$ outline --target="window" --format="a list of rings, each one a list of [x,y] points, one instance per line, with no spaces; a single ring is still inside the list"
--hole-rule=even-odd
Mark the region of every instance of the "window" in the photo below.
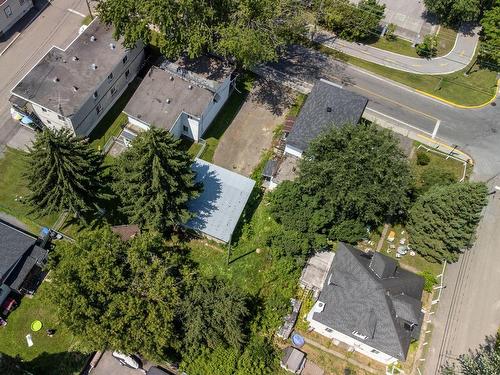
[[[64,117],[60,115],[58,115],[58,119],[62,121],[64,121]]]
[[[329,328],[325,328],[325,331],[330,333],[334,331],[333,330]]]
[[[93,93],[93,98],[96,99],[97,99],[98,95],[97,91]]]
[[[43,112],[47,112],[47,109],[46,109],[42,107],[43,108],[41,108]]]
[[[112,96],[114,96],[116,92],[116,88],[114,87],[112,87],[110,91]]]
[[[113,73],[110,73],[107,78],[109,79],[107,80],[112,80],[113,78]]]
[[[126,55],[125,55],[122,60],[123,64],[125,64],[128,60],[128,56]]]
[[[367,339],[367,336],[362,334],[357,331],[353,331],[352,334],[355,336],[364,340]]]
[[[184,125],[183,126],[183,132],[188,133],[189,129],[188,126]]]
[[[10,7],[11,6],[7,6],[4,8],[4,12],[7,18],[10,18],[8,17],[12,16],[12,11]]]
[[[379,354],[381,352],[377,351],[379,350],[373,349],[370,351],[375,354]]]
[[[220,95],[217,93],[216,92],[213,98],[213,100],[216,104],[220,99]]]
[[[47,122],[47,124],[51,124],[51,121],[50,120],[46,120]]]
[[[100,105],[99,103],[96,107],[96,113],[99,115],[101,113],[102,109],[101,103]]]
[[[128,78],[130,72],[129,71],[128,69],[125,73],[125,78]]]

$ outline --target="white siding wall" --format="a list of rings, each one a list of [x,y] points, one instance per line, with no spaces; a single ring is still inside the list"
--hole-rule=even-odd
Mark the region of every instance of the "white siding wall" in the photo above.
[[[199,133],[200,137],[204,134],[209,127],[216,116],[229,97],[231,90],[231,75],[229,75],[223,82],[218,89],[212,100],[204,111],[200,119],[200,129]],[[217,96],[217,102],[214,101],[215,96]],[[198,139],[195,140],[198,141]]]
[[[49,128],[55,130],[59,130],[63,128],[67,128],[73,133],[74,133],[72,125],[71,120],[62,116],[57,113],[50,110],[42,107],[34,103],[32,103],[33,110],[43,123]]]
[[[128,122],[131,124],[135,125],[141,129],[145,131],[149,130],[150,128],[150,126],[143,122],[128,115]]]
[[[292,146],[286,144],[284,152],[297,157],[301,158],[302,154],[302,151]]]
[[[143,45],[140,42],[139,45],[133,49],[128,51],[127,55],[128,57],[126,63],[119,62],[112,72],[113,76],[111,80],[107,78],[96,88],[97,98],[93,98],[93,93],[90,93],[89,97],[77,113],[71,116],[76,135],[88,136],[95,127],[126,89],[128,85],[136,76],[142,64],[144,57]],[[98,104],[101,108],[97,114],[97,108]],[[128,75],[125,74],[128,70]]]
[[[33,4],[32,0],[8,0],[0,6],[0,37],[4,33],[10,28],[32,8]],[[1,4],[4,0],[0,0]],[[7,15],[10,14],[10,16]]]
[[[310,324],[310,328],[314,328],[314,331],[330,339],[342,342],[354,348],[358,352],[381,363],[388,365],[396,362],[399,360],[391,356],[391,355],[383,353],[359,340],[357,340],[349,336],[335,330],[313,319],[312,316],[315,311],[322,311],[322,308],[318,308],[318,302],[322,303],[318,300],[311,310],[307,317]]]

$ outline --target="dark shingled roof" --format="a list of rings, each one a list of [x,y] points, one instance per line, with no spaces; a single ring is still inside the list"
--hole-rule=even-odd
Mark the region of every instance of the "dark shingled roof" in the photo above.
[[[393,259],[379,253],[365,253],[352,246],[341,243],[335,257],[326,282],[318,300],[324,303],[324,311],[313,313],[313,319],[331,328],[365,343],[378,350],[401,360],[405,360],[412,338],[417,338],[420,330],[423,317],[421,310],[422,305],[421,300],[424,282],[422,277],[400,268],[395,264]],[[353,334],[354,330],[367,338],[363,340]],[[414,324],[413,330],[408,328]]]
[[[48,254],[47,250],[35,245],[30,252],[28,252],[23,256],[21,260],[9,276],[5,283],[15,290],[19,291],[23,283],[28,275],[35,265],[39,265],[41,267],[47,258]]]
[[[37,239],[21,230],[5,222],[0,221],[0,280],[3,280],[11,271],[20,258],[32,247],[34,246]]]
[[[358,124],[369,100],[364,97],[339,87],[325,80],[319,80],[315,84],[296,120],[287,139],[287,144],[300,150],[304,151],[312,140],[332,126],[342,126],[349,123]]]

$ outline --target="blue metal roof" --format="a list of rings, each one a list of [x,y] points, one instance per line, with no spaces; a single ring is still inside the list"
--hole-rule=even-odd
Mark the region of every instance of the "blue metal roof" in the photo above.
[[[189,209],[195,216],[187,222],[186,226],[192,229],[203,233],[218,240],[228,243],[231,239],[232,234],[254,187],[256,181],[200,159],[196,159],[191,168],[196,172],[196,181],[202,183],[204,189],[200,196],[189,203]]]

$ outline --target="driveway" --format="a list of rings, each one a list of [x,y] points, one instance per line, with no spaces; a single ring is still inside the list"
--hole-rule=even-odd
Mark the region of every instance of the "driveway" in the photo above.
[[[122,366],[120,364],[117,360],[113,358],[110,351],[106,351],[103,355],[97,365],[90,373],[92,375],[137,375],[146,373],[142,370],[137,370]],[[149,362],[143,363],[143,368],[147,370],[152,365]]]
[[[454,73],[465,68],[472,60],[474,56],[479,38],[480,27],[473,28],[465,25],[460,28],[454,47],[447,55],[430,59],[411,57],[395,53],[359,43],[348,42],[338,38],[332,33],[322,30],[318,31],[314,36],[315,41],[325,46],[342,52],[348,55],[352,56],[390,68],[416,74],[437,75]]]
[[[288,108],[293,101],[293,97],[288,88],[269,80],[260,79],[255,82],[254,87],[231,124],[223,135],[215,152],[213,162],[218,165],[249,177],[258,164],[264,151],[269,149],[272,143],[273,131],[277,125],[283,123]]]

